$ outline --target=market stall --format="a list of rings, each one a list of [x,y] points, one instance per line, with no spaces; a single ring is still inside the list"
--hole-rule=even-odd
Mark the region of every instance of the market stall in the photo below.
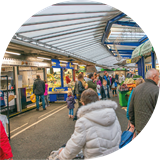
[[[71,62],[61,61],[60,61],[56,59],[52,59],[52,68],[47,68],[47,80],[49,88],[49,93],[48,91],[49,97],[49,101],[51,102],[60,101],[64,101],[66,100],[68,91],[70,91],[74,89],[74,79],[73,74],[74,66]]]
[[[145,74],[149,69],[158,67],[159,66],[157,62],[156,61],[156,55],[153,47],[150,41],[149,40],[147,41],[136,48],[132,53],[132,62],[137,63],[138,67],[138,74],[144,78],[145,78]]]

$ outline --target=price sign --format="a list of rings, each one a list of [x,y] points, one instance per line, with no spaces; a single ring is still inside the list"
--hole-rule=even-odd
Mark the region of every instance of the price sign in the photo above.
[[[126,63],[131,63],[131,59],[126,59]]]

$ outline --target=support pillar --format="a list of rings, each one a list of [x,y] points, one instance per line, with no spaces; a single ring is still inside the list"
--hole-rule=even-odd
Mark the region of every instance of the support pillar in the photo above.
[[[156,64],[155,59],[155,53],[153,52],[151,52],[151,56],[152,68],[155,68]]]
[[[20,101],[21,97],[20,99],[20,93],[18,89],[18,77],[19,71],[19,67],[15,66],[14,68],[14,72],[15,84],[15,88],[16,100],[17,108],[17,112],[21,112],[22,108],[20,104],[21,104]]]

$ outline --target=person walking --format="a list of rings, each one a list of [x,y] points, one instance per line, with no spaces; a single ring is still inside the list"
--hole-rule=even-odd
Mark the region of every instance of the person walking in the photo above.
[[[127,109],[126,116],[128,120],[128,129],[130,126],[129,113],[129,107],[131,99],[133,92],[134,89],[132,89],[131,93],[130,93],[127,105]],[[144,79],[142,78],[138,78],[135,82],[136,87],[142,83],[144,83]],[[134,131],[135,127],[133,129],[133,125],[132,128],[130,130],[132,133]],[[135,132],[133,138],[137,137],[136,136]]]
[[[0,160],[13,160],[12,157],[13,157],[12,150],[10,145],[9,140],[3,125],[0,119]]]
[[[97,74],[97,80],[98,78],[101,82],[102,85],[103,80],[101,76],[99,75],[101,74]]]
[[[114,96],[112,97],[117,96],[117,91],[116,93],[117,87],[117,80],[115,79],[115,75],[113,75],[112,80],[111,87],[113,95]],[[115,93],[115,94],[114,95],[114,93]]]
[[[104,73],[103,80],[104,78],[107,82],[107,93],[108,99],[110,99],[110,95],[109,91],[110,87],[111,83],[110,85],[110,80],[108,72],[105,71]]]
[[[93,74],[91,74],[93,73],[89,74],[89,79],[91,79],[87,82],[88,84],[88,88],[92,88],[96,93],[97,91],[96,87],[97,89],[97,82],[94,78]]]
[[[90,159],[102,156],[104,156],[118,150],[121,139],[121,133],[122,133],[120,125],[115,111],[118,106],[116,102],[107,100],[99,100],[97,93],[92,89],[87,89],[82,93],[81,98],[81,99],[83,106],[79,109],[78,114],[79,119],[77,121],[75,125],[75,129],[73,134],[66,144],[65,148],[60,150],[59,153],[59,157],[57,157],[61,160],[67,160],[72,159],[79,153],[81,149],[83,150],[84,158],[86,159]]]
[[[40,75],[37,75],[37,79],[34,81],[33,88],[33,92],[36,96],[36,105],[37,109],[35,110],[39,111],[39,96],[41,98],[42,102],[43,110],[46,110],[45,105],[44,95],[45,89],[45,85],[44,80],[43,82],[40,78]]]
[[[73,96],[71,91],[69,91],[68,94],[68,96],[66,100],[67,104],[67,108],[69,109],[69,118],[74,118],[73,113],[74,115],[74,107],[75,109],[74,104],[76,103],[74,97],[75,96]]]
[[[137,86],[133,91],[129,107],[129,119],[131,123],[130,127],[134,128],[134,126],[139,134],[145,126],[149,120],[155,108],[157,101],[159,93],[159,89],[157,85],[159,80],[159,71],[153,68],[149,70],[148,70],[146,74],[146,77],[145,82]]]
[[[73,93],[73,95],[77,97],[78,103],[78,108],[76,112],[73,120],[77,120],[77,112],[78,110],[82,105],[80,101],[81,95],[84,90],[88,88],[88,84],[85,82],[82,74],[79,74],[78,77],[78,81],[76,81]]]
[[[45,102],[46,106],[49,106],[48,97],[48,85],[46,80],[44,80],[45,84],[45,94],[44,92]]]
[[[107,95],[108,95],[107,91],[108,93],[107,86],[107,82],[104,78],[103,82],[103,86],[102,84],[100,91],[102,100],[107,100]]]

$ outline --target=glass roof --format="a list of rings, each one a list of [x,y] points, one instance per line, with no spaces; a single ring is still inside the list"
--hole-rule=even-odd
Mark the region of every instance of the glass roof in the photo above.
[[[51,48],[53,52],[53,50],[57,50],[63,53],[68,54],[73,54],[78,57],[79,56],[83,57],[83,59],[88,58],[92,62],[96,64],[108,66],[113,66],[113,64],[117,62],[116,57],[113,56],[113,53],[104,46],[101,41],[105,31],[106,26],[108,21],[121,14],[122,12],[108,5],[100,3],[83,0],[75,0],[73,1],[65,2],[50,6],[42,10],[34,15],[25,22],[19,29],[15,34],[14,39],[20,40],[25,42],[30,43],[44,47]],[[111,32],[108,39],[105,40],[105,42],[128,41],[132,41],[136,42],[145,35],[139,27],[135,26],[131,27],[120,25],[116,23],[111,26]],[[121,50],[133,50],[136,46],[125,46],[117,45],[117,48]],[[133,24],[135,22],[127,16],[118,21],[124,22],[128,21]],[[115,44],[109,44],[109,49],[115,50]]]

